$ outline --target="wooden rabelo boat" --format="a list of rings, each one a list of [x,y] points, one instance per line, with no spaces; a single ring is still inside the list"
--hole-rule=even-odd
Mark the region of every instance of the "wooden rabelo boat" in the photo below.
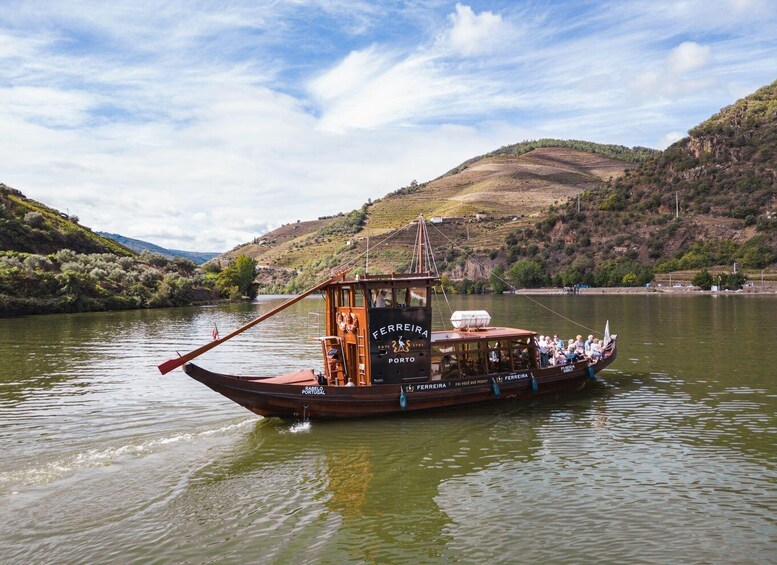
[[[164,374],[180,366],[189,376],[258,415],[298,419],[363,417],[529,398],[581,388],[595,379],[597,373],[614,361],[617,351],[617,336],[605,336],[605,346],[597,360],[580,359],[564,365],[541,367],[536,331],[488,326],[490,318],[485,312],[456,312],[452,318],[455,328],[451,330],[432,330],[431,297],[438,278],[428,271],[405,274],[347,276],[348,271],[340,271],[326,281],[291,299],[229,334],[186,354],[162,363],[158,368]],[[319,337],[324,364],[321,371],[307,369],[284,375],[267,377],[226,375],[207,370],[190,362],[194,358],[253,326],[318,290],[325,296],[325,335]],[[418,271],[422,268],[424,251],[419,249]],[[425,232],[424,221],[419,221],[419,232]]]

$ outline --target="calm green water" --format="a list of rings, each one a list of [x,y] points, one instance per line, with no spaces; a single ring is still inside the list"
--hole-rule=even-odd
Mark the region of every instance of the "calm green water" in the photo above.
[[[608,562],[777,563],[777,370],[772,352],[777,344],[777,297],[556,296],[536,299],[601,332],[607,319],[620,338],[619,358],[592,389],[562,397],[422,415],[332,423],[295,424],[256,417],[178,372],[162,377],[154,367],[177,350],[183,352],[209,340],[214,321],[223,334],[279,301],[267,297],[254,304],[205,308],[35,317],[0,322],[0,563],[399,563],[444,562],[479,563]],[[227,372],[272,374],[320,364],[318,344],[307,340],[310,311],[322,311],[321,299],[309,299],[202,357],[202,366]],[[568,337],[587,332],[518,296],[454,297],[454,309],[489,309],[495,322]]]

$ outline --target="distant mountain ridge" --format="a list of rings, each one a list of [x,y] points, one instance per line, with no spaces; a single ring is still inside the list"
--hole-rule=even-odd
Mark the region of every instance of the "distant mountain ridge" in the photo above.
[[[197,264],[202,264],[219,256],[219,252],[208,252],[188,251],[165,248],[149,242],[128,237],[113,233],[98,231],[97,233],[102,236],[113,240],[134,251],[139,252],[146,250],[157,253],[169,258],[176,257],[184,258],[192,261]]]
[[[455,174],[462,171],[472,164],[488,157],[503,156],[518,156],[536,149],[550,147],[575,149],[633,163],[640,163],[660,153],[660,150],[638,146],[630,148],[625,146],[610,144],[602,144],[579,140],[564,140],[549,138],[544,138],[536,140],[525,141],[505,146],[498,149],[470,159],[464,162],[442,176]]]

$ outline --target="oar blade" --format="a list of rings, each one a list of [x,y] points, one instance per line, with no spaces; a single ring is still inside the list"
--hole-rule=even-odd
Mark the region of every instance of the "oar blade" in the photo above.
[[[179,367],[185,363],[184,359],[180,357],[176,358],[170,359],[157,366],[161,374],[164,375]]]

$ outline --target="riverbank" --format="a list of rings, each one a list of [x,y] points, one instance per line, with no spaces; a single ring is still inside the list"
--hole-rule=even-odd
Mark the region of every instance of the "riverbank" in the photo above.
[[[706,291],[693,287],[601,287],[579,288],[576,294],[581,295],[632,295],[655,294],[696,295],[739,294],[757,295],[772,294],[777,294],[777,285],[769,286],[746,287],[739,291],[724,290],[720,291]],[[513,294],[538,295],[556,295],[573,294],[562,288],[537,288],[533,289],[520,289],[513,292]]]

